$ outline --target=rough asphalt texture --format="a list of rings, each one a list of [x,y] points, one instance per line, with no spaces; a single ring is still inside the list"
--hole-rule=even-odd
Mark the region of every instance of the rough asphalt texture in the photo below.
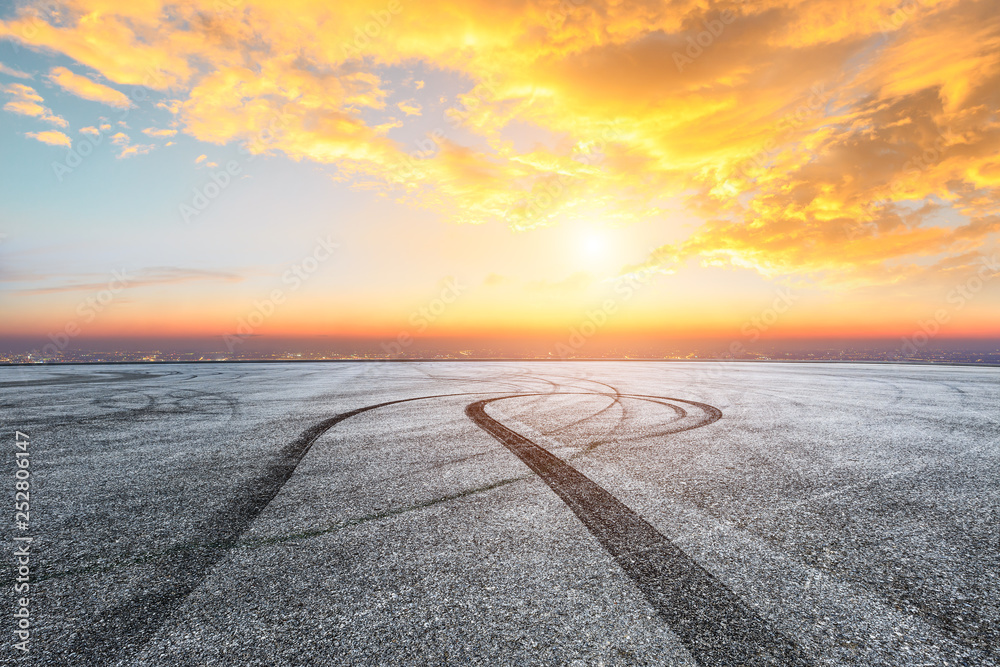
[[[1000,637],[997,584],[1000,567],[1000,370],[985,368],[828,364],[583,362],[565,363],[437,363],[30,367],[0,369],[0,417],[5,435],[5,497],[13,514],[14,429],[31,435],[32,636],[30,657],[16,659],[10,612],[4,621],[2,664],[145,665],[508,664],[795,665],[998,665]],[[13,578],[12,529],[7,526],[5,574]]]

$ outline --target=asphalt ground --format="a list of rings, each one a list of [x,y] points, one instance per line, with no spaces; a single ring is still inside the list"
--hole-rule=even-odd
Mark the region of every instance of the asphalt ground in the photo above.
[[[0,405],[5,438],[5,497],[14,515],[15,430],[30,435],[30,527],[6,527],[8,593],[3,664],[142,665],[514,664],[785,665],[997,665],[1000,642],[997,575],[1000,571],[1000,370],[988,368],[891,365],[667,362],[429,362],[425,363],[247,364],[0,368]],[[15,649],[14,536],[31,536],[29,655]]]

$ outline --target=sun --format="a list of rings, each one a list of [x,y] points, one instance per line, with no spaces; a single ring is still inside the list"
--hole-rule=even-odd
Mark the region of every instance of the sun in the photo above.
[[[602,258],[606,254],[607,246],[607,239],[604,234],[596,231],[588,231],[581,236],[580,243],[580,247],[581,253],[585,258],[594,260]]]
[[[569,247],[573,249],[578,269],[597,275],[602,275],[617,269],[621,259],[620,245],[615,231],[599,223],[593,223],[576,227],[568,237]]]
[[[597,256],[601,255],[605,247],[605,240],[601,234],[592,234],[585,237],[584,242],[584,249],[585,253],[591,256]]]

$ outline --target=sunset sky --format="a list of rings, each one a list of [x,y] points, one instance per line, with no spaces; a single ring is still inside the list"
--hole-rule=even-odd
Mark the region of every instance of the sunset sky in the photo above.
[[[996,1],[763,0],[751,2],[445,1],[210,0],[77,0],[0,4],[0,337],[48,337],[73,325],[74,337],[230,336],[245,322],[255,336],[350,336],[392,341],[402,332],[427,336],[548,336],[557,341],[589,318],[601,321],[599,334],[659,337],[906,336],[935,319],[943,337],[1000,337],[1000,14]]]

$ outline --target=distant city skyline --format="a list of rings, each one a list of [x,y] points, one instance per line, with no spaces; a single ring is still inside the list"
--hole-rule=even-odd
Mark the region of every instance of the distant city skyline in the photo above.
[[[675,341],[668,346],[658,341],[619,340],[612,344],[591,343],[574,348],[570,345],[553,344],[546,338],[512,340],[425,339],[401,349],[388,342],[363,339],[337,339],[323,338],[272,340],[261,338],[230,349],[216,339],[171,339],[155,341],[92,340],[63,349],[33,346],[31,339],[22,340],[0,354],[0,364],[255,361],[284,360],[424,360],[533,359],[539,360],[608,359],[771,361],[830,361],[946,363],[1000,365],[1000,342],[992,339],[937,339],[919,347],[893,340],[789,340],[740,345],[722,339]]]

